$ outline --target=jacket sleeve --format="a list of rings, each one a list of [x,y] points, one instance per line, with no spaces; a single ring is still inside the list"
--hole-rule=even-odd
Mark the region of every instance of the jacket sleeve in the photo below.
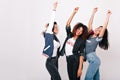
[[[80,38],[78,38],[75,43],[73,49],[73,53],[75,54],[79,54],[77,55],[81,56],[85,57],[85,41],[84,41]]]
[[[86,61],[86,57],[85,48],[85,42],[83,42],[80,48],[81,48],[80,52],[80,56],[83,56],[84,57],[84,61]]]
[[[60,46],[57,50],[56,60],[57,59],[58,61],[58,57],[59,58],[61,54],[60,53]]]
[[[85,44],[84,41],[81,45],[80,50],[80,55],[84,57],[85,57]]]
[[[71,30],[71,26],[67,27],[69,26],[66,26],[66,30],[67,36],[70,36],[72,34]]]
[[[54,23],[55,19],[55,15],[56,11],[53,10],[51,16],[51,20],[50,18],[48,29],[47,27],[46,33],[53,33],[52,30]]]
[[[66,25],[66,30],[67,36],[65,40],[61,50],[60,49],[60,54],[62,57],[65,53],[65,46],[67,41],[71,36],[71,27],[69,26],[68,28]]]

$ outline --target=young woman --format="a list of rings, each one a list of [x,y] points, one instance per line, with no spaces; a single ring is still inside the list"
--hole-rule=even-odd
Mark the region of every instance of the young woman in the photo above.
[[[70,25],[72,20],[74,16],[78,11],[79,7],[76,7],[73,12],[71,16],[69,18],[66,24],[66,27],[67,37],[65,41],[61,50],[61,53],[65,53],[67,61],[67,68],[69,79],[70,80],[80,80],[80,77],[82,73],[82,67],[84,59],[85,53],[84,55],[85,41],[86,40],[88,31],[86,26],[85,25],[81,23],[77,23],[74,27],[72,32],[71,33],[71,29]]]
[[[94,9],[88,24],[88,30],[90,34],[87,40],[86,41],[86,50],[85,48],[86,52],[86,56],[89,63],[89,65],[86,73],[85,80],[100,80],[99,68],[100,64],[100,60],[98,56],[96,54],[96,50],[98,43],[99,45],[102,49],[103,49],[107,50],[109,45],[108,40],[108,34],[107,27],[108,23],[111,13],[112,12],[108,10],[106,19],[103,25],[104,26],[100,26],[93,31],[92,29],[92,25],[95,13],[97,12],[97,8],[94,8]]]
[[[51,76],[51,80],[61,80],[60,73],[59,75],[58,68],[58,59],[60,55],[59,53],[60,43],[56,35],[58,32],[58,27],[57,22],[54,22],[55,18],[55,14],[57,5],[57,3],[56,1],[53,5],[53,9],[51,18],[50,23],[46,25],[46,31],[42,34],[44,34],[45,42],[45,46],[43,50],[43,56],[44,54],[47,58],[46,63],[46,67]]]

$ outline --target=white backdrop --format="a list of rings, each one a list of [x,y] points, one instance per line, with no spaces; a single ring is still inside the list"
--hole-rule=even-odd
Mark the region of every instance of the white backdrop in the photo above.
[[[50,17],[51,7],[54,0],[0,0],[0,80],[50,80],[50,77],[45,67],[45,61],[43,56],[42,55],[42,51],[44,44],[44,39],[41,34],[41,33],[44,28],[44,24],[48,22]],[[120,53],[119,55],[120,49],[120,40],[119,36],[120,32],[120,23],[119,25],[120,17],[119,5],[120,1],[118,0],[67,0],[58,0],[59,4],[58,5],[56,16],[56,21],[58,22],[59,26],[59,32],[58,36],[62,45],[66,35],[65,30],[65,24],[68,18],[72,12],[74,8],[74,7],[78,6],[80,7],[79,11],[75,16],[73,21],[71,25],[73,26],[76,22],[82,22],[87,25],[89,19],[93,8],[97,6],[99,9],[97,13],[96,14],[93,26],[96,27],[103,24],[106,14],[106,12],[109,8],[112,12],[112,14],[108,25],[109,35],[110,47],[108,51],[105,51],[99,48],[97,48],[97,53],[100,58],[102,63],[100,68],[101,80],[120,80],[120,61],[119,63],[120,57]],[[64,57],[60,57],[59,64],[59,69],[62,79],[63,80],[68,80],[65,56]],[[84,79],[85,74],[88,64],[89,63],[85,62],[83,71],[82,80]]]

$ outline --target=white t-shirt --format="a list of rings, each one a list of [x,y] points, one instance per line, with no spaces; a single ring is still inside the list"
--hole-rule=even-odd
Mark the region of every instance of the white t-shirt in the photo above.
[[[73,38],[71,38],[67,40],[65,48],[66,56],[73,55],[73,53],[72,52],[75,41]]]
[[[60,43],[54,40],[53,42],[54,44],[54,48],[52,57],[55,57],[57,55],[57,51],[60,46]]]

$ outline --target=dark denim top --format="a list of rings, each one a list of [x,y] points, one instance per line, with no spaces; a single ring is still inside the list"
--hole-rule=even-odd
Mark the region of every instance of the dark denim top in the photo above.
[[[85,41],[80,37],[78,37],[75,42],[74,47],[73,45],[73,50],[72,51],[73,55],[77,55],[85,57]],[[68,28],[66,25],[66,30],[67,36],[65,40],[62,48],[60,52],[61,52],[61,55],[64,55],[65,53],[65,46],[68,39],[73,37],[73,35],[71,31],[71,27],[69,26]]]

